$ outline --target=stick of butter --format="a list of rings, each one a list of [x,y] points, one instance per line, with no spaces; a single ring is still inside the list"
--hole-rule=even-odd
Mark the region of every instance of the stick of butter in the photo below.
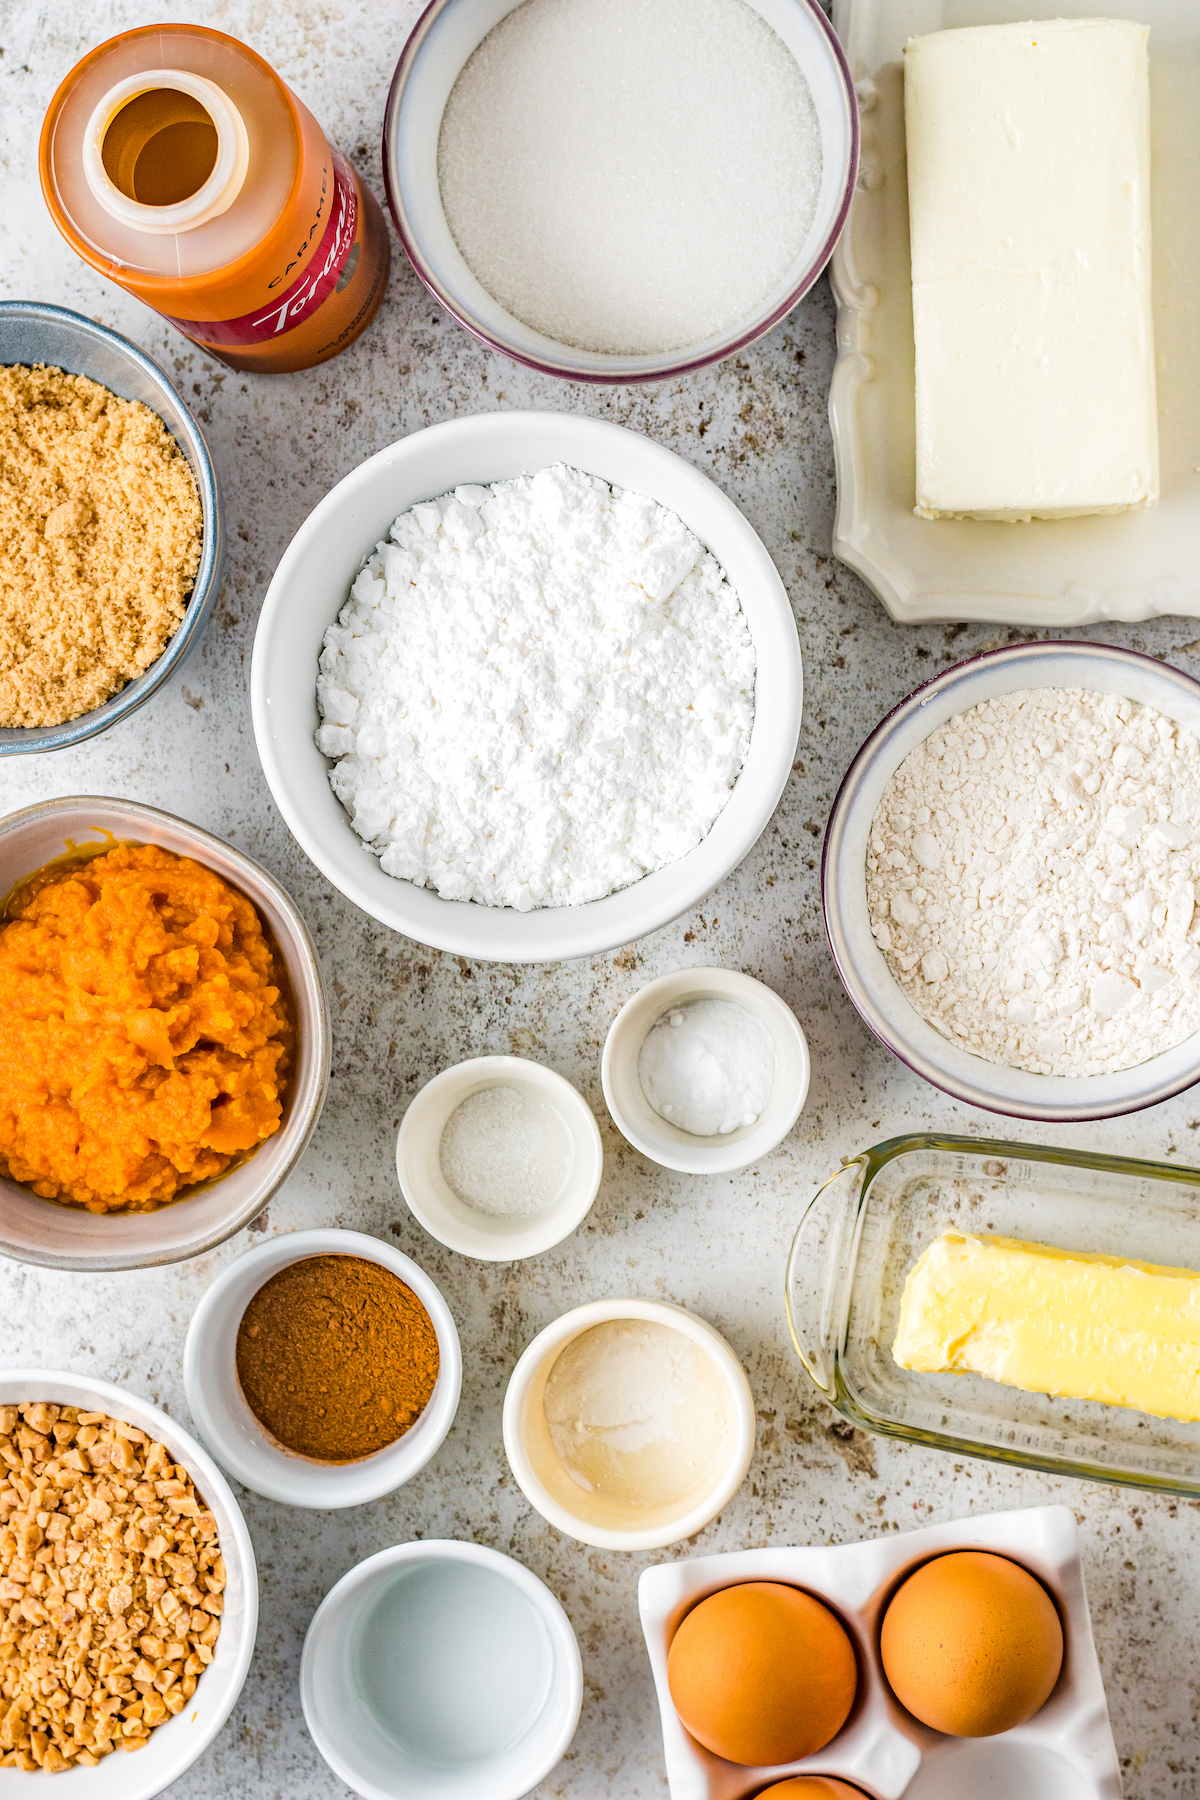
[[[1093,1253],[1077,1253],[1011,1239],[949,1232],[931,1242],[910,1271],[903,1292],[893,1357],[901,1367],[926,1372],[976,1373],[1025,1391],[1098,1401],[1184,1421],[1200,1420],[1200,1273]]]
[[[1146,28],[1124,20],[1057,20],[950,30],[910,39],[905,50],[905,101],[916,363],[917,513],[1015,521],[1146,507],[1159,498],[1158,441],[1151,297],[1149,81]]]

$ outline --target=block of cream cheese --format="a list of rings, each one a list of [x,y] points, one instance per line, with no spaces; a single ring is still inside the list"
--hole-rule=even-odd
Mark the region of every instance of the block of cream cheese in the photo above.
[[[1151,296],[1149,79],[1146,28],[1120,19],[1056,20],[947,30],[909,40],[905,54],[905,100],[916,361],[917,513],[1017,521],[1146,507],[1158,499],[1158,442]]]
[[[973,1372],[1026,1391],[1096,1401],[1184,1421],[1200,1420],[1200,1273],[1093,1253],[1077,1253],[1005,1238],[949,1232],[930,1244],[910,1271],[904,1289],[893,1356],[902,1367],[925,1372]]]

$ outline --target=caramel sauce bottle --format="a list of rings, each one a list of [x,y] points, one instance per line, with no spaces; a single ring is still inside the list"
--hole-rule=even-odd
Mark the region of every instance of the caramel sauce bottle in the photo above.
[[[85,261],[169,320],[194,343],[236,370],[269,373],[308,369],[337,355],[366,330],[383,298],[390,267],[390,244],[380,206],[305,107],[260,56],[234,38],[198,25],[155,25],[126,32],[96,48],[71,71],[49,104],[40,139],[40,175],[44,197],[59,231]]]

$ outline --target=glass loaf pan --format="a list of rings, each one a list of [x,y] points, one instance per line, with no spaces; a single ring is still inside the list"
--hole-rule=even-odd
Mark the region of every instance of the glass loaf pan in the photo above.
[[[886,1140],[851,1159],[817,1191],[801,1220],[788,1261],[786,1297],[791,1336],[806,1371],[829,1403],[856,1427],[962,1455],[1189,1497],[1200,1497],[1200,1425],[1159,1419],[1125,1408],[1027,1393],[975,1375],[929,1375],[901,1369],[891,1357],[906,1274],[931,1240],[947,1229],[987,1233],[1200,1271],[1200,1170],[987,1139],[913,1135]]]

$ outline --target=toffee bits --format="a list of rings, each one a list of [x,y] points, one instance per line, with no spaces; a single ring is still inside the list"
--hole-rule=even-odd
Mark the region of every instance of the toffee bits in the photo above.
[[[417,1421],[432,1395],[439,1369],[439,1349],[434,1325],[421,1301],[390,1270],[368,1259],[331,1253],[302,1259],[275,1273],[253,1296],[239,1324],[235,1364],[244,1396],[263,1427],[283,1447],[312,1460],[338,1464],[368,1458],[397,1440]]]
[[[62,1771],[77,1765],[92,1766],[117,1747],[129,1752],[143,1746],[156,1726],[184,1710],[212,1657],[221,1628],[226,1577],[215,1520],[182,1464],[175,1464],[168,1449],[137,1428],[100,1413],[44,1402],[0,1406],[0,1769]]]

